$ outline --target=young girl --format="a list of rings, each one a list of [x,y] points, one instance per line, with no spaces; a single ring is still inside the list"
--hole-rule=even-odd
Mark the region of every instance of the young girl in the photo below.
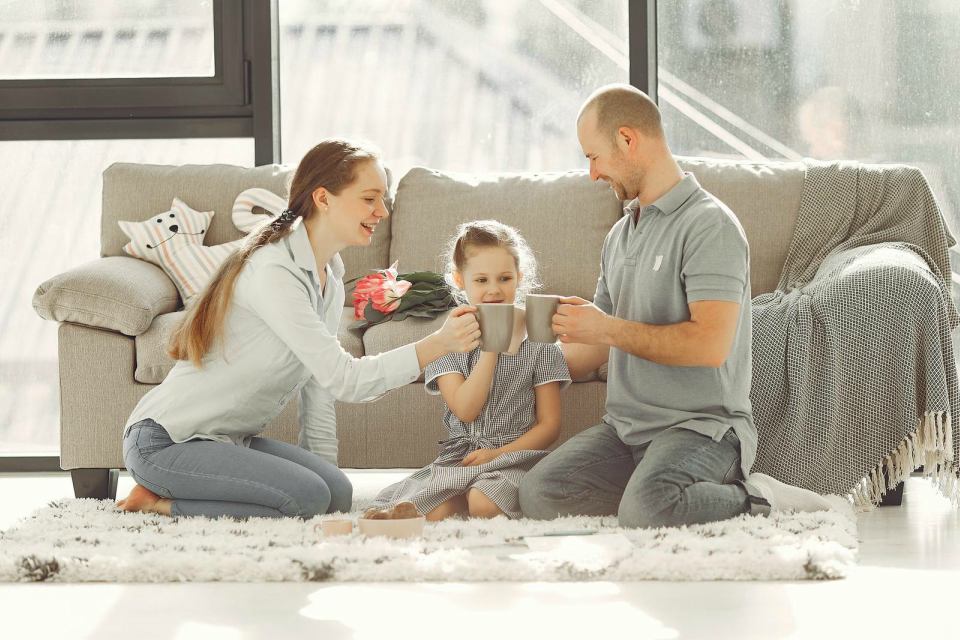
[[[185,317],[171,341],[170,354],[178,361],[166,379],[142,398],[125,425],[123,447],[125,466],[138,484],[120,506],[123,510],[155,512],[166,515],[310,517],[329,511],[349,511],[353,490],[347,477],[332,462],[300,447],[262,437],[261,432],[293,396],[300,393],[302,426],[335,431],[329,397],[359,403],[415,380],[424,365],[453,351],[468,351],[478,346],[479,327],[470,307],[455,308],[441,329],[418,342],[375,356],[354,359],[340,347],[336,336],[344,302],[343,265],[338,252],[347,246],[368,246],[379,222],[389,215],[385,207],[386,175],[375,153],[346,140],[321,141],[303,157],[292,180],[288,207],[279,217],[252,232],[243,247],[229,257]]]
[[[557,439],[560,429],[560,388],[570,383],[570,375],[559,346],[526,340],[522,311],[515,313],[514,337],[507,353],[482,352],[479,347],[467,353],[456,353],[440,358],[426,368],[425,379],[427,393],[442,394],[445,406],[444,421],[450,437],[442,442],[437,460],[404,480],[381,491],[371,506],[382,507],[410,500],[431,522],[456,515],[491,518],[501,515],[520,517],[518,491],[522,475],[547,454],[546,449]],[[536,266],[531,250],[515,229],[494,220],[462,224],[448,250],[448,262],[453,281],[472,306],[481,303],[514,303],[536,285]]]

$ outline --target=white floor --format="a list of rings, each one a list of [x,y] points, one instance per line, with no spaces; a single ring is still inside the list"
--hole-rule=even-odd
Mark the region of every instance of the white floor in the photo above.
[[[302,638],[389,640],[402,637],[487,638],[746,638],[887,638],[960,637],[955,607],[960,607],[960,515],[921,478],[910,479],[903,507],[882,508],[860,516],[861,553],[859,566],[847,580],[828,582],[764,583],[733,583],[401,584],[342,584],[0,585],[0,638],[82,638],[138,640],[161,638],[219,640]],[[69,475],[0,475],[0,531],[51,500],[72,495]],[[358,491],[392,482],[400,474],[360,471],[349,473]],[[125,495],[133,481],[122,475],[118,492]]]

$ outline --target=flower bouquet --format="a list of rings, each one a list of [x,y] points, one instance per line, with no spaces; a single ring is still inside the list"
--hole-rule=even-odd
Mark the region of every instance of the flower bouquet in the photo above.
[[[355,322],[351,325],[350,329],[362,329],[389,320],[402,320],[411,316],[425,318],[432,318],[457,305],[450,288],[442,275],[431,272],[417,272],[406,274],[398,274],[396,261],[390,268],[376,270],[365,276],[348,281],[349,283],[357,282],[352,293]]]

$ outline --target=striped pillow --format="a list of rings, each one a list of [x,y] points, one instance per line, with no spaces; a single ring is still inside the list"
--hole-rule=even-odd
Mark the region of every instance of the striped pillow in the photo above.
[[[120,228],[131,240],[123,249],[129,255],[159,265],[176,285],[184,304],[188,304],[193,297],[202,290],[225,259],[242,244],[241,240],[214,246],[204,246],[203,241],[214,213],[195,211],[178,198],[174,198],[171,209],[142,222],[119,221]]]
[[[215,212],[196,212],[179,198],[174,198],[171,209],[142,222],[118,221],[120,228],[131,240],[123,249],[129,255],[159,265],[175,284],[186,306],[205,287],[227,257],[242,246],[243,239],[212,246],[203,246],[203,241]],[[286,200],[265,189],[247,189],[236,197],[232,212],[232,220],[238,230],[247,233],[278,214],[286,205]],[[254,212],[254,206],[272,216],[268,218]]]

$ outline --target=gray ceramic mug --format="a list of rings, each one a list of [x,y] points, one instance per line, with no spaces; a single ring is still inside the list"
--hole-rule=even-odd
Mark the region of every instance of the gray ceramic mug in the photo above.
[[[556,312],[561,295],[529,294],[526,297],[526,327],[528,338],[533,342],[553,343],[558,339],[552,328],[552,319]]]
[[[491,352],[506,352],[511,344],[514,324],[514,305],[507,303],[482,303],[476,305],[478,312],[477,316],[481,332],[481,350]]]

